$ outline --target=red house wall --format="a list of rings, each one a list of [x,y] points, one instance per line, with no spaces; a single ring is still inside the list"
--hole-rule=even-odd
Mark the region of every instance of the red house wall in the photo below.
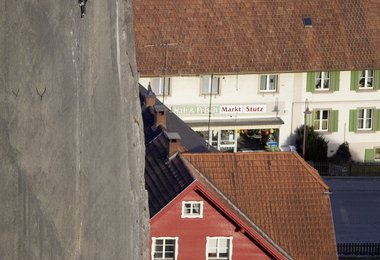
[[[163,214],[155,216],[151,221],[150,232],[150,250],[152,250],[152,237],[178,237],[178,256],[177,260],[197,260],[206,259],[206,237],[219,236],[228,237],[232,237],[232,260],[261,259],[271,259],[268,255],[255,244],[245,235],[238,231],[235,231],[236,227],[197,193],[191,189],[184,197],[177,199],[170,204],[168,210]],[[203,218],[181,218],[182,208],[182,201],[203,201]],[[151,257],[151,252],[149,256]]]

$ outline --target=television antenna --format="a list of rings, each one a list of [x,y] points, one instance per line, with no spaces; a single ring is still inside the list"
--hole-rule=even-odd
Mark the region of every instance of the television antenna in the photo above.
[[[176,46],[179,44],[175,42],[163,42],[165,43],[143,45],[146,48],[155,47],[164,48],[164,65],[163,70],[164,74],[163,81],[163,95],[162,102],[164,105],[165,99],[166,85],[166,81],[168,66],[168,47],[172,46]]]

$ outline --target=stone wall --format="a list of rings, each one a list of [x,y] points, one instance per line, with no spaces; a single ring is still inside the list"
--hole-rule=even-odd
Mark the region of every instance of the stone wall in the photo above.
[[[22,1],[2,0],[0,4],[1,23],[0,30],[0,259],[146,259],[148,228],[147,197],[144,187],[143,173],[144,165],[144,147],[141,115],[138,96],[131,0],[87,1],[87,14],[81,19],[77,0],[63,1],[40,0]]]

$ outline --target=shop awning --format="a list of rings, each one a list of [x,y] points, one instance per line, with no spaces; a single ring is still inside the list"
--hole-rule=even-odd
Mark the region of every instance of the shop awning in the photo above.
[[[272,125],[280,125],[284,124],[284,121],[279,117],[270,117],[266,118],[253,118],[245,119],[233,120],[229,120],[221,119],[211,120],[210,125],[211,127],[230,126],[236,126],[247,125],[251,126]],[[198,127],[207,126],[208,124],[208,120],[196,120],[188,121],[184,121],[191,127]]]

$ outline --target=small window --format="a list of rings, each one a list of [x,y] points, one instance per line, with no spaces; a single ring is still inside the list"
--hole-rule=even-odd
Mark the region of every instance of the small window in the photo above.
[[[359,89],[373,89],[374,73],[374,71],[372,70],[361,70],[359,76]]]
[[[363,108],[365,109],[358,109],[358,130],[372,130],[373,116],[373,109],[367,108]]]
[[[231,259],[232,251],[232,238],[230,237],[207,237],[207,241],[206,250],[207,250],[206,254],[207,260],[227,260]]]
[[[315,110],[313,116],[313,126],[316,131],[328,131],[329,127],[329,110]]]
[[[203,201],[183,201],[182,204],[182,218],[202,218],[203,216]]]
[[[316,72],[315,86],[315,90],[329,90],[330,88],[330,72]]]
[[[375,149],[374,147],[374,156],[376,161],[380,161],[380,147],[376,147]]]
[[[312,26],[312,19],[310,17],[307,17],[303,18],[303,23],[305,28],[311,28]]]
[[[276,92],[277,88],[278,75],[261,75],[260,78],[260,92]]]
[[[208,75],[206,76],[202,76],[201,79],[201,94],[204,95],[208,95],[213,94],[211,95],[216,95],[220,93],[220,79],[221,78]]]
[[[168,96],[170,93],[170,87],[171,79],[167,77],[162,77],[158,78],[153,78],[152,81],[152,91],[158,96],[163,96],[165,92],[165,96]]]
[[[173,237],[162,237],[158,238],[153,238],[152,249],[152,259],[155,260],[175,260],[177,259],[178,251],[178,239],[177,237],[171,238]]]

